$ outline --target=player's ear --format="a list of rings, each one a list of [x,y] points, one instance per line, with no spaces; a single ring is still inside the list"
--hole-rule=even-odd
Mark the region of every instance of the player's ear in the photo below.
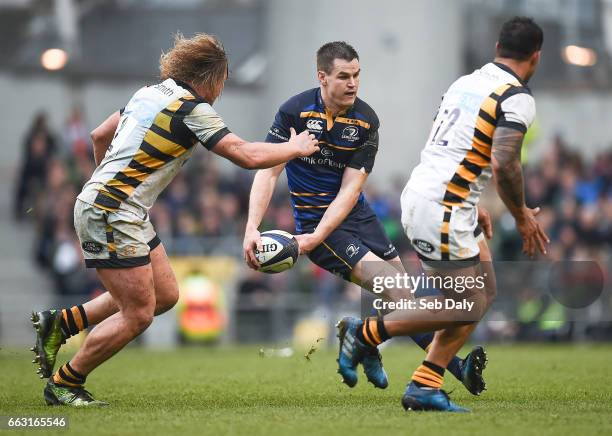
[[[327,86],[326,73],[323,71],[320,70],[317,72],[317,76],[320,83],[325,86],[326,84]]]

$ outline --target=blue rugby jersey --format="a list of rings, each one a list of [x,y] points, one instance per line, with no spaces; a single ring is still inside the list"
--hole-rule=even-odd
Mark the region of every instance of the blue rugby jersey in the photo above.
[[[298,233],[313,228],[319,222],[329,205],[333,201],[340,189],[344,169],[348,167],[371,172],[378,147],[378,135],[379,121],[373,109],[358,97],[350,109],[333,118],[324,105],[319,88],[313,88],[291,98],[281,106],[265,141],[278,143],[288,141],[291,126],[299,133],[306,129],[319,140],[320,151],[310,156],[291,160],[285,165],[296,227]],[[367,204],[362,192],[353,211]]]

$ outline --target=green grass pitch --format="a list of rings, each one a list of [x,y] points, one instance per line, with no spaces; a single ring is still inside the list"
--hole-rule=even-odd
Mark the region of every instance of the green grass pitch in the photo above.
[[[101,434],[213,434],[318,435],[322,434],[367,435],[508,434],[534,435],[551,434],[612,434],[612,346],[578,345],[571,346],[529,345],[488,346],[489,364],[485,373],[489,389],[480,397],[472,397],[450,374],[446,376],[445,389],[454,391],[451,395],[456,402],[472,409],[471,414],[405,413],[399,402],[406,382],[424,354],[414,346],[400,343],[383,350],[384,362],[390,378],[390,387],[385,390],[376,390],[361,377],[357,387],[351,389],[340,383],[336,368],[334,349],[318,350],[308,362],[300,352],[289,358],[259,357],[258,348],[192,348],[167,351],[150,351],[134,347],[124,350],[91,375],[87,386],[97,397],[112,403],[110,407],[96,410],[78,410],[45,406],[42,397],[43,381],[37,378],[30,354],[14,349],[0,349],[0,415],[69,416],[69,429],[56,433]],[[18,431],[0,432],[10,434],[22,433]],[[61,355],[60,363],[70,356]]]

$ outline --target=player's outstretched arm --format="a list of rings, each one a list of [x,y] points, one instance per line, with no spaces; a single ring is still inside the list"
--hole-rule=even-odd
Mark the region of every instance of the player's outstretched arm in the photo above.
[[[120,117],[120,112],[118,110],[112,114],[102,123],[90,133],[93,145],[94,159],[97,167],[103,159],[106,152],[112,141],[115,132],[119,123]]]
[[[262,221],[271,199],[278,177],[285,167],[284,163],[274,167],[257,171],[252,186],[250,193],[248,215],[248,220],[246,226],[243,247],[244,259],[248,266],[253,269],[258,269],[260,265],[255,255],[254,249],[262,250],[260,234],[258,229]]]
[[[520,161],[520,156],[524,133],[512,128],[498,127],[494,133],[492,149],[492,166],[498,193],[505,204],[515,219],[517,228],[523,240],[523,252],[532,257],[538,249],[546,255],[546,245],[549,240],[534,217],[539,213],[539,208],[531,209],[526,206],[524,198],[524,187],[522,169]]]
[[[315,137],[306,130],[302,132],[298,135],[292,127],[289,142],[282,143],[247,142],[231,132],[223,137],[212,149],[213,152],[226,158],[242,168],[251,169],[261,169],[270,168],[296,158],[308,156],[319,150]]]
[[[304,254],[309,252],[323,242],[329,235],[335,229],[345,220],[355,205],[358,199],[368,175],[365,171],[347,167],[344,172],[340,189],[336,197],[331,203],[325,212],[321,220],[313,233],[300,235],[296,236],[300,249],[300,254]]]

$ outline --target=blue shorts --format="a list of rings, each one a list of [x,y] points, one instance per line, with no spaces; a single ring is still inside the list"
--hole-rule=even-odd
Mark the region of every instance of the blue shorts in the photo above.
[[[308,254],[309,259],[318,266],[349,281],[353,267],[370,251],[383,260],[389,260],[398,256],[398,252],[387,236],[379,220],[367,203],[358,203],[350,214],[325,240],[322,244],[318,246]],[[317,223],[302,223],[303,233],[312,233]]]

